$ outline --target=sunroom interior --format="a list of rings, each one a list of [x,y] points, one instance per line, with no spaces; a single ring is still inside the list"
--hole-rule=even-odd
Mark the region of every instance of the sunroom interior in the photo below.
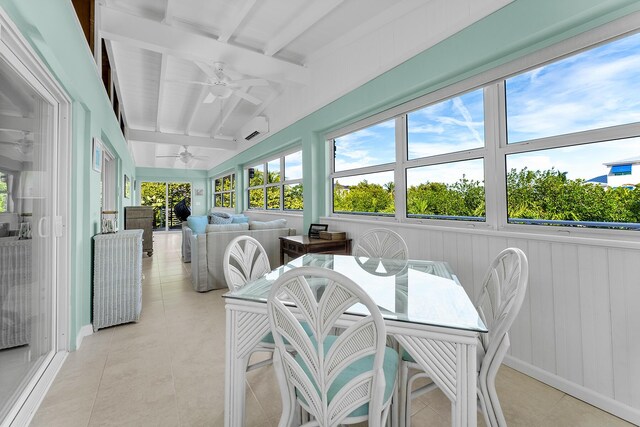
[[[635,315],[640,297],[640,101],[635,90],[640,77],[640,2],[629,0],[455,0],[374,0],[288,1],[151,0],[0,1],[0,425],[222,425],[277,426],[283,409],[274,365],[247,371],[242,415],[229,414],[229,312],[225,310],[227,288],[195,292],[195,260],[185,264],[185,219],[179,219],[175,204],[185,202],[192,217],[205,218],[212,212],[263,224],[284,219],[292,234],[306,236],[312,224],[323,224],[356,242],[369,230],[384,227],[402,236],[411,260],[445,262],[472,302],[480,296],[487,267],[504,248],[520,248],[528,259],[528,285],[522,306],[509,332],[510,345],[497,376],[497,393],[509,425],[640,425],[640,334]],[[96,327],[96,237],[104,233],[105,215],[112,215],[123,233],[126,207],[153,206],[153,250],[142,255],[141,313],[136,322],[102,328]],[[414,398],[406,421],[418,425],[475,425],[476,414],[463,419],[441,390]],[[392,409],[393,425],[406,425]],[[477,424],[486,424],[478,411]]]

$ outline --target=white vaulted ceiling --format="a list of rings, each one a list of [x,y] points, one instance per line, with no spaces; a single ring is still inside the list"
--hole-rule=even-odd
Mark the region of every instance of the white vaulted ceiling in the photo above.
[[[99,35],[105,41],[127,126],[126,137],[132,149],[137,166],[200,169],[209,169],[342,95],[503,6],[512,0],[112,0],[101,0],[96,13]],[[256,116],[267,117],[270,132],[264,132],[249,142],[244,140],[242,130]],[[172,156],[184,151],[184,144],[195,157],[186,163]]]

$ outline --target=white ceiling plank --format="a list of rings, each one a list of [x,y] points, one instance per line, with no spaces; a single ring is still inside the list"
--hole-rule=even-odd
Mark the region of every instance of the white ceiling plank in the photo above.
[[[2,130],[32,132],[35,130],[35,124],[34,126],[35,119],[31,118],[15,117],[14,116],[0,115],[0,130]]]
[[[127,140],[153,143],[191,146],[225,150],[236,150],[237,146],[237,142],[223,139],[195,136],[180,134],[173,134],[150,131],[127,128],[126,133]]]
[[[168,58],[168,54],[160,54],[162,55],[160,72],[160,76],[158,84],[157,110],[156,115],[156,131],[160,131],[160,124],[162,112],[162,100],[164,95],[165,83],[165,77],[167,65]]]
[[[222,33],[218,36],[218,41],[226,43],[234,33],[253,8],[257,0],[245,0],[245,1],[240,10],[233,18],[228,24]]]
[[[188,135],[190,131],[196,116],[205,98],[209,93],[209,86],[202,86],[199,93],[196,101],[193,106],[185,127],[185,134]]]
[[[225,62],[233,65],[234,70],[247,75],[259,77],[286,84],[292,83],[305,84],[309,81],[309,70],[304,67],[247,49],[227,44],[183,29],[170,26],[111,8],[100,7],[101,23],[101,29],[100,33],[103,38],[128,44],[152,51],[168,54],[193,61],[201,61],[211,65],[215,62]]]
[[[223,105],[222,110],[227,110],[224,114],[221,119],[215,120],[210,130],[211,137],[214,138],[218,134],[237,106],[242,98],[235,96],[229,98],[225,105]],[[241,91],[246,93],[249,88],[242,88]]]
[[[266,46],[264,50],[264,54],[270,56],[274,55],[306,31],[313,25],[322,19],[326,15],[341,4],[344,0],[325,0],[313,2],[299,15],[277,34]]]
[[[363,22],[341,36],[337,38],[320,49],[306,56],[305,63],[313,62],[322,58],[354,42],[354,41],[371,33],[375,30],[424,5],[424,0],[402,0],[368,20]]]

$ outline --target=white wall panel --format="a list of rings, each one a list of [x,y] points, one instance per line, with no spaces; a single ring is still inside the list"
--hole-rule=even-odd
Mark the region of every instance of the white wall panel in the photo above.
[[[638,424],[640,420],[640,281],[640,245],[610,240],[579,239],[524,233],[470,230],[427,226],[403,225],[393,222],[346,219],[338,217],[321,218],[333,230],[345,230],[354,241],[367,229],[375,227],[389,227],[405,238],[411,258],[448,261],[473,301],[477,298],[486,269],[493,258],[504,248],[514,246],[524,250],[529,260],[529,287],[523,306],[510,332],[511,342],[510,359],[529,374]]]

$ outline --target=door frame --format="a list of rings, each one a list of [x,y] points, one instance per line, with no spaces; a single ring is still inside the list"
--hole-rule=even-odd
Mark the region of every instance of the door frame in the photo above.
[[[70,200],[71,135],[71,100],[65,91],[4,10],[0,7],[0,53],[23,77],[29,83],[52,105],[55,119],[52,124],[52,131],[55,141],[53,151],[56,161],[52,162],[52,176],[58,177],[52,196],[54,201],[52,216],[48,218],[48,228],[55,236],[52,243],[55,256],[51,272],[53,276],[52,309],[52,354],[39,366],[5,419],[0,421],[0,426],[11,425],[28,425],[68,354],[69,344],[70,282],[70,244],[69,215],[71,211]]]

